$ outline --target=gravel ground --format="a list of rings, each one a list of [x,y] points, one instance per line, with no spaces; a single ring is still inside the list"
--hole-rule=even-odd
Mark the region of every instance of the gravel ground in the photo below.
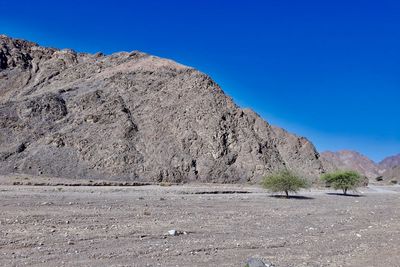
[[[290,199],[272,197],[257,187],[212,185],[119,187],[22,186],[0,185],[1,216],[0,221],[0,266],[223,266],[243,266],[246,259],[253,256],[260,257],[278,266],[400,266],[400,187],[373,187],[361,190],[361,197],[347,197],[316,190],[301,192],[301,197]],[[173,229],[180,231],[181,235],[171,236],[166,233]]]

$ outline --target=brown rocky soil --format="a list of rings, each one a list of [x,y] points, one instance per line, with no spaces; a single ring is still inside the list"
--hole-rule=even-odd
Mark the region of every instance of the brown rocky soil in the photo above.
[[[7,178],[3,177],[0,189],[0,266],[243,266],[246,259],[253,256],[260,257],[278,266],[397,266],[400,261],[400,212],[398,208],[400,203],[400,187],[374,187],[360,190],[362,197],[349,197],[327,194],[331,191],[316,190],[301,192],[302,198],[288,199],[272,197],[262,189],[254,186],[222,185],[145,186],[135,187],[91,186],[15,186],[7,184]],[[174,228],[181,234],[173,237],[166,233]]]

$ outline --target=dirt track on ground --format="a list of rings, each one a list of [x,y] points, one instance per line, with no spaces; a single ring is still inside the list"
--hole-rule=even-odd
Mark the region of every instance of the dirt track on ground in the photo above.
[[[1,185],[0,190],[1,215],[0,220],[0,266],[221,266],[244,266],[244,261],[251,256],[261,257],[278,266],[400,266],[400,193],[397,187],[363,189],[362,197],[346,197],[330,194],[326,191],[308,191],[300,193],[305,198],[289,199],[275,198],[256,187],[211,185],[175,186],[110,187],[20,186]],[[177,236],[164,235],[172,229],[187,233]]]

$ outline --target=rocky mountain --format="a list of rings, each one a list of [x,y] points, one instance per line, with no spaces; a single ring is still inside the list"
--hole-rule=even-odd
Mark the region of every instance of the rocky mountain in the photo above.
[[[390,170],[398,166],[400,166],[400,154],[392,156],[386,158],[379,163],[379,167],[383,170]]]
[[[400,181],[400,166],[398,166],[387,170],[386,170],[382,176],[383,180],[393,181],[397,181],[398,184]]]
[[[397,180],[400,176],[400,155],[391,156],[386,158],[382,161],[380,163],[376,163],[365,156],[355,151],[343,150],[342,151],[334,152],[327,151],[322,153],[320,158],[323,164],[325,170],[330,171],[337,169],[350,169],[355,170],[366,176],[371,179],[377,178],[380,180]]]
[[[348,169],[355,170],[369,178],[374,179],[382,174],[381,170],[377,164],[365,156],[355,151],[345,150],[334,152],[329,151],[321,153],[321,159],[325,168],[329,171],[336,169]]]
[[[252,111],[238,107],[210,77],[194,69],[169,60],[138,52],[121,52],[110,55],[78,53],[69,49],[45,48],[31,42],[0,36],[0,174],[25,173],[35,175],[77,178],[133,180],[142,181],[203,182],[234,182],[257,181],[264,175],[278,169],[289,168],[306,174],[310,177],[316,177],[324,170],[315,148],[307,139],[293,135],[282,129],[270,125]]]

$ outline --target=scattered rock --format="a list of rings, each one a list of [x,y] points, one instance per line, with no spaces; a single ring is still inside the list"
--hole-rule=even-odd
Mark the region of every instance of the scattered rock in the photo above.
[[[246,262],[245,267],[275,267],[274,265],[265,263],[265,261],[259,258],[249,258]]]
[[[187,235],[188,233],[184,231],[180,231],[173,229],[168,231],[168,235],[172,236]]]
[[[170,230],[169,229],[168,234],[172,236],[177,236],[178,235],[178,231],[177,231],[173,229],[174,230]]]

